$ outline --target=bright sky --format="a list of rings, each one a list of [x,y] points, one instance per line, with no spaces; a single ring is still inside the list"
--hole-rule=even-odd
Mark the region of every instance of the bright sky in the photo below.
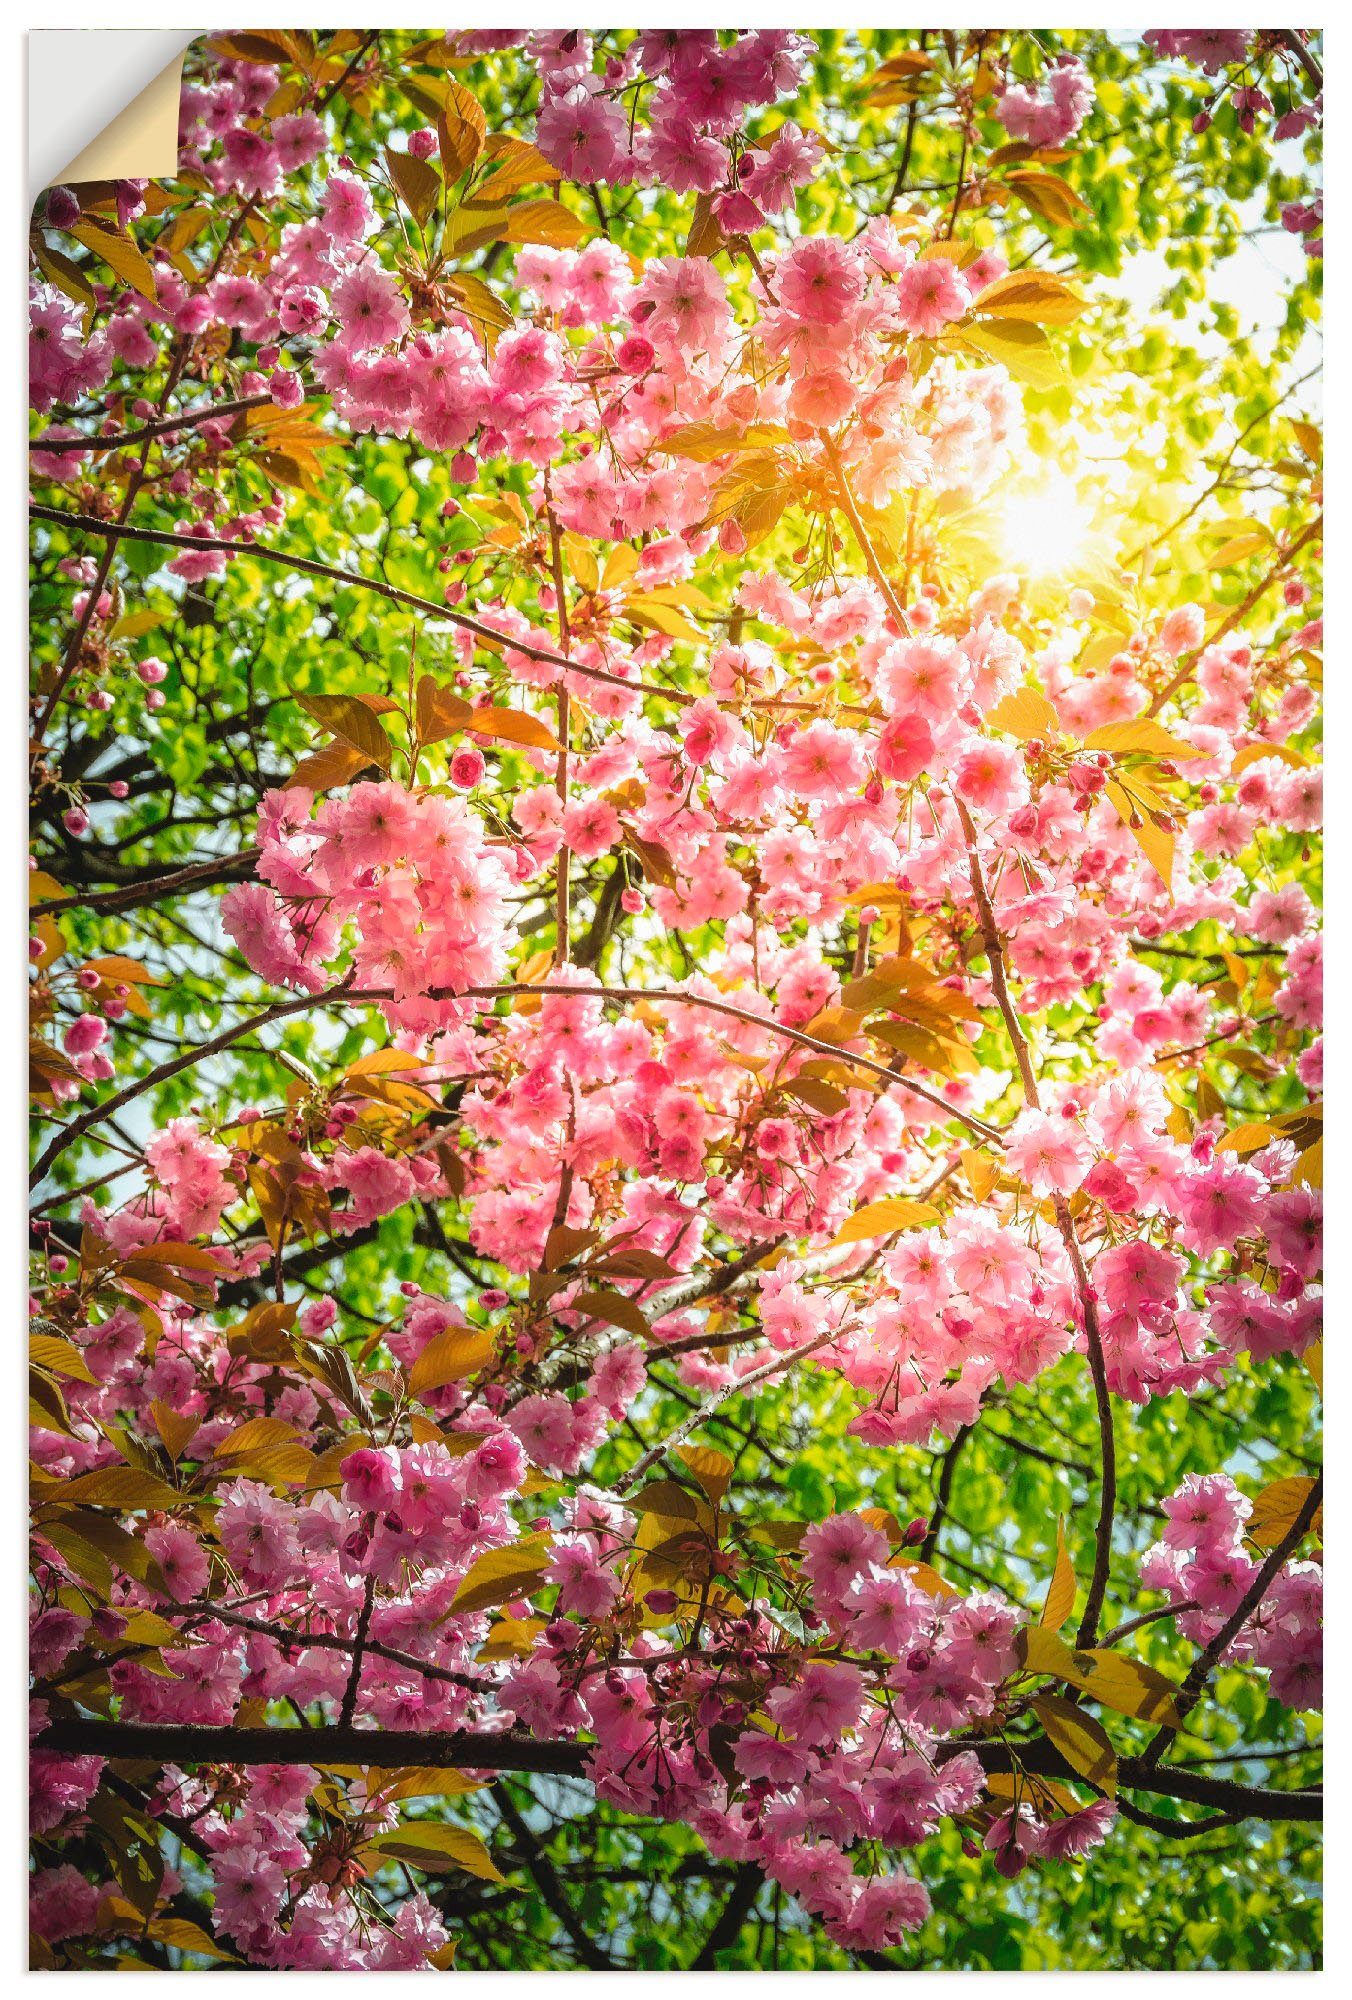
[[[1282,324],[1286,288],[1301,276],[1307,262],[1302,239],[1281,229],[1242,239],[1234,254],[1213,264],[1206,277],[1208,299],[1235,307],[1243,331],[1270,338]],[[1147,317],[1176,277],[1168,268],[1163,249],[1138,252],[1126,261],[1121,279],[1094,281],[1124,297],[1136,311]],[[1318,365],[1322,357],[1322,330],[1314,325],[1306,331],[1290,366],[1288,379],[1296,379]],[[1209,355],[1221,353],[1226,344],[1221,336],[1202,327],[1200,310],[1192,307],[1184,318],[1199,352]],[[1262,228],[1262,198],[1254,196],[1240,211],[1248,226]],[[1301,391],[1302,406],[1313,411],[1318,406],[1318,381]]]

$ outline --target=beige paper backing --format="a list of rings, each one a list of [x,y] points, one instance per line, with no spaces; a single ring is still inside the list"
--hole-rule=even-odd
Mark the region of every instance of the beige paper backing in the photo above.
[[[61,185],[100,180],[171,178],[177,170],[179,110],[183,54],[178,55],[55,178]]]

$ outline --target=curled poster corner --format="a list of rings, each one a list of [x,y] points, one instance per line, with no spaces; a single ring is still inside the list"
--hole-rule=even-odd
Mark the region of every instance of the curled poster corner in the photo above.
[[[29,188],[31,200],[47,185],[98,180],[167,178],[176,172],[179,101],[183,55],[193,39],[192,31],[92,30],[33,30],[29,37]]]

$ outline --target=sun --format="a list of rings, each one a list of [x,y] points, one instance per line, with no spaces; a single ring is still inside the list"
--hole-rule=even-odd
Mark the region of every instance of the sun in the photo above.
[[[1033,486],[1011,494],[1005,502],[999,521],[1000,538],[1006,558],[1019,570],[1030,576],[1046,576],[1069,569],[1085,552],[1093,530],[1091,509],[1079,498],[1075,482],[1064,472],[1052,471]]]

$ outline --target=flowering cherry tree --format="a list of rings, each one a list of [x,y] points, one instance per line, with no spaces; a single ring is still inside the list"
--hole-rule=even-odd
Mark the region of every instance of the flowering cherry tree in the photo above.
[[[33,727],[32,1962],[394,1969],[472,1965],[1310,1964],[1321,1683],[1319,694],[1321,478],[1304,348],[1320,263],[1318,38],[1295,30],[1152,33],[567,31],[221,34],[189,55],[176,178],[47,190],[32,227]],[[1302,241],[1274,347],[1198,325],[1199,263],[1267,225]],[[1111,282],[1132,250],[1162,247],[1177,280],[1164,317],[1144,323]],[[1155,1962],[1115,1905],[1154,1871],[1173,1932]],[[1238,1841],[1270,1903],[1226,1933],[1222,1877]]]

